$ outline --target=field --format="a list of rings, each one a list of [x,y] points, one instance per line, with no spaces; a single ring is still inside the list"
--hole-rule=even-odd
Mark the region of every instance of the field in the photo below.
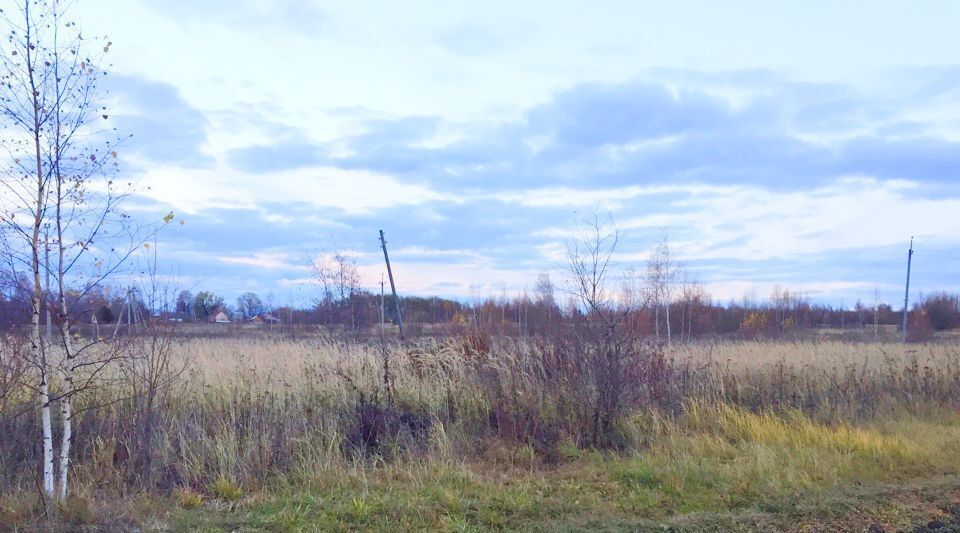
[[[498,530],[804,530],[895,531],[924,525],[955,527],[960,501],[960,349],[952,344],[903,345],[833,342],[688,344],[664,349],[636,381],[604,440],[598,440],[590,408],[598,395],[589,383],[550,369],[558,350],[532,341],[465,337],[398,347],[314,339],[183,339],[170,344],[170,366],[186,370],[159,393],[150,415],[151,447],[140,449],[145,407],[124,390],[126,379],[110,381],[76,402],[92,407],[77,418],[73,494],[53,522],[42,514],[32,473],[39,450],[25,443],[37,432],[30,416],[3,420],[1,524],[18,529],[98,526],[106,530],[248,531],[407,530],[477,531]]]

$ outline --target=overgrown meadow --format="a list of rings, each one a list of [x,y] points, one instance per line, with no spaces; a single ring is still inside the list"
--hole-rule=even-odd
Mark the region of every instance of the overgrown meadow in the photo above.
[[[126,349],[164,355],[162,368],[154,363],[155,388],[142,386],[149,366],[130,368],[120,364],[94,388],[76,398],[73,496],[53,512],[43,507],[36,480],[40,454],[34,410],[17,411],[18,401],[30,401],[29,391],[9,395],[2,420],[0,522],[20,528],[99,526],[105,529],[216,529],[318,530],[407,529],[470,530],[582,528],[631,529],[647,527],[789,529],[801,524],[841,524],[853,513],[871,513],[868,522],[904,528],[920,515],[949,515],[950,501],[939,508],[888,496],[900,486],[950,495],[960,478],[960,347],[948,344],[905,345],[834,342],[734,342],[643,346],[611,376],[574,340],[500,338],[476,334],[404,344],[306,339],[187,339],[144,337],[130,342]],[[614,399],[608,391],[627,381]]]

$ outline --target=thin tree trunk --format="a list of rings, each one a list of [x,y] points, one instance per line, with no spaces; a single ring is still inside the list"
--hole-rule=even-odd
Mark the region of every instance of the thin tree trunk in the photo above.
[[[73,381],[75,370],[75,356],[70,335],[70,321],[65,319],[62,329],[63,343],[66,354],[64,362],[65,366],[64,387],[63,395],[60,399],[60,411],[62,423],[62,430],[59,459],[58,499],[65,502],[68,494],[68,477],[72,439],[72,394],[74,387]],[[61,313],[66,311],[65,299],[61,290]]]
[[[60,401],[62,424],[62,430],[59,463],[58,497],[60,501],[65,501],[68,493],[67,486],[68,481],[69,461],[72,438],[72,407],[71,396],[65,395]],[[72,385],[72,376],[68,378],[67,386]]]
[[[660,307],[658,303],[655,307],[655,338],[657,342],[659,342],[660,336],[660,323],[659,319],[660,315]]]
[[[30,2],[24,2],[26,26],[26,39],[25,54],[33,105],[33,136],[36,164],[37,195],[34,210],[34,222],[31,242],[33,279],[34,289],[32,301],[33,306],[31,322],[32,330],[32,349],[34,358],[40,365],[40,402],[43,450],[43,486],[45,494],[51,498],[54,494],[53,440],[50,407],[51,399],[49,388],[49,370],[46,351],[42,345],[43,340],[40,329],[40,316],[43,294],[40,278],[39,234],[44,213],[46,189],[42,166],[40,104],[38,99],[33,62],[34,49],[31,31],[32,27],[29,15]]]
[[[40,397],[42,429],[43,457],[43,485],[44,493],[49,497],[53,497],[55,492],[54,483],[54,458],[53,441],[49,387],[46,375],[41,378],[40,393]]]
[[[68,492],[68,484],[69,460],[72,441],[72,394],[74,390],[74,375],[76,367],[76,354],[73,348],[70,329],[72,324],[70,318],[70,310],[67,304],[65,283],[66,265],[62,209],[64,200],[62,186],[64,182],[60,169],[60,117],[58,112],[56,116],[56,139],[53,169],[57,193],[55,208],[58,258],[57,267],[57,279],[59,291],[59,306],[62,317],[61,335],[63,340],[64,356],[64,379],[63,394],[60,400],[60,408],[62,423],[62,431],[59,462],[58,498],[65,502]]]
[[[670,311],[670,305],[669,300],[665,305],[665,318],[666,326],[667,344],[669,345],[671,342],[671,331],[669,309]]]

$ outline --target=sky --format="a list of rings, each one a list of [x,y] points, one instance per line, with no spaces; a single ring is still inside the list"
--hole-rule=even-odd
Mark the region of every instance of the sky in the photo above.
[[[249,290],[280,303],[306,303],[319,296],[308,261],[323,250],[351,250],[360,265],[365,287],[378,288],[383,270],[377,230],[385,230],[400,294],[434,294],[468,300],[531,289],[541,271],[561,282],[564,242],[576,234],[578,220],[595,212],[608,213],[623,232],[617,256],[620,267],[642,267],[650,249],[665,234],[687,277],[703,283],[715,300],[766,299],[775,287],[789,288],[828,304],[902,300],[908,241],[915,236],[914,294],[960,289],[960,44],[954,33],[960,2],[941,2],[765,1],[586,2],[323,2],[307,0],[79,0],[76,16],[87,34],[110,36],[108,90],[112,125],[134,136],[120,148],[124,173],[139,185],[124,207],[135,217],[155,220],[172,210],[182,222],[163,230],[156,246],[163,262],[185,288],[213,290],[230,300]]]

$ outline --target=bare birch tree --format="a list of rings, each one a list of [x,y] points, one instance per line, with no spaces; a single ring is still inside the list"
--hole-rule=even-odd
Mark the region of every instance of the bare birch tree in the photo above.
[[[671,341],[670,309],[672,298],[673,284],[676,277],[676,269],[672,259],[671,252],[666,234],[662,239],[656,244],[648,261],[646,274],[648,287],[651,292],[650,297],[654,309],[655,321],[655,334],[658,341],[660,337],[660,313],[662,308],[665,315],[665,330],[668,345]]]
[[[311,267],[323,293],[317,302],[317,310],[323,314],[323,319],[331,319],[345,326],[349,323],[353,328],[355,311],[353,298],[360,290],[360,275],[355,255],[349,251],[337,248],[335,242],[332,251],[321,251],[311,261]],[[348,316],[342,316],[345,311]]]
[[[111,43],[82,36],[78,24],[67,17],[71,2],[24,0],[15,9],[0,12],[0,19],[8,28],[7,39],[0,44],[0,116],[2,120],[3,173],[0,177],[0,221],[8,235],[6,251],[10,262],[28,272],[32,286],[28,362],[36,372],[36,387],[42,427],[42,488],[47,498],[66,499],[73,430],[72,398],[91,387],[95,379],[119,352],[101,344],[101,339],[84,339],[74,330],[86,295],[120,267],[139,244],[127,216],[118,211],[118,204],[131,188],[115,186],[117,137],[105,126],[109,116],[100,101],[103,60]],[[58,405],[61,431],[58,458],[54,454],[52,408]],[[58,334],[48,339],[40,331],[40,315],[48,310]],[[48,245],[54,254],[50,265],[41,254]],[[40,273],[52,279],[45,291]],[[41,228],[50,228],[50,238],[41,238]],[[120,238],[126,246],[112,246]]]

